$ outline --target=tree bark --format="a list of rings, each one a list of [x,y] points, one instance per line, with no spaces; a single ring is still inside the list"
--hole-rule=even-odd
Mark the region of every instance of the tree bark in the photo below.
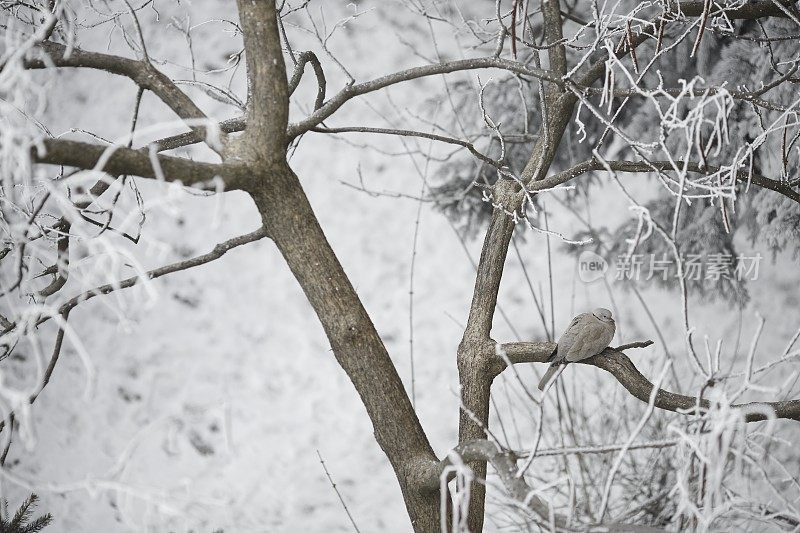
[[[371,420],[375,438],[390,461],[398,480],[413,528],[418,532],[433,532],[439,529],[439,491],[424,490],[424,480],[438,462],[423,430],[395,367],[371,320],[326,238],[298,179],[286,161],[289,90],[277,23],[274,0],[237,0],[243,32],[248,71],[247,127],[242,138],[232,142],[229,151],[238,160],[246,161],[252,175],[243,187],[253,198],[262,219],[265,231],[272,238],[316,313],[330,342],[335,357],[356,388]]]
[[[488,428],[491,383],[495,376],[493,369],[495,343],[490,336],[495,307],[509,245],[516,224],[510,214],[518,210],[524,197],[517,181],[499,180],[493,189],[493,200],[496,205],[485,237],[477,274],[469,318],[458,352],[458,362],[462,404],[459,420],[459,445],[471,440],[485,438],[485,428]],[[525,185],[544,178],[553,160],[570,118],[577,99],[572,93],[564,93],[549,106],[547,134],[539,137],[521,177]],[[485,509],[485,486],[477,483],[472,486],[468,514],[468,525],[472,533],[482,532]],[[485,479],[487,463],[482,460],[468,463],[478,477]]]
[[[268,234],[274,241],[303,290],[322,324],[337,360],[356,388],[372,422],[375,437],[395,471],[414,530],[418,532],[433,532],[439,529],[439,493],[421,490],[421,483],[428,471],[438,463],[393,363],[371,320],[326,238],[294,172],[285,164],[271,169],[270,173],[256,180],[259,185],[251,192]]]

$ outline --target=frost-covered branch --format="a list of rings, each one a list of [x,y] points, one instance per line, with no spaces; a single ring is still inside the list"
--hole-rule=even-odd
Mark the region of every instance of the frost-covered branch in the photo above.
[[[760,187],[768,189],[783,195],[800,204],[800,191],[794,189],[788,183],[765,177],[753,172],[743,169],[732,169],[711,165],[704,165],[694,162],[677,160],[673,161],[601,161],[592,159],[580,163],[568,169],[552,175],[543,180],[532,185],[528,190],[533,191],[552,188],[565,183],[587,172],[594,171],[604,171],[609,169],[620,172],[645,173],[654,172],[689,172],[702,174],[708,177],[717,176],[727,177],[731,173],[735,175],[737,180],[744,183],[752,183]]]

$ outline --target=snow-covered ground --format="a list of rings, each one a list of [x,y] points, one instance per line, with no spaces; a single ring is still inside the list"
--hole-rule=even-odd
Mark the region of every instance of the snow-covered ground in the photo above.
[[[36,436],[29,448],[15,442],[8,463],[12,474],[29,482],[42,499],[40,507],[56,517],[51,532],[115,531],[238,532],[348,531],[353,529],[320,463],[320,454],[362,532],[410,530],[392,468],[374,440],[370,424],[356,392],[335,361],[317,319],[272,243],[265,240],[233,250],[214,263],[153,282],[159,298],[149,302],[141,288],[130,289],[111,305],[125,308],[125,321],[99,298],[80,306],[70,318],[94,365],[96,389],[88,401],[83,395],[87,372],[72,346],[67,347],[52,380],[33,408]],[[340,182],[359,183],[359,168],[367,189],[419,195],[422,181],[409,157],[392,157],[314,133],[307,135],[291,159],[333,247],[355,285],[410,391],[409,294],[413,244],[417,220],[419,231],[414,268],[413,343],[417,411],[437,454],[441,456],[456,442],[458,410],[455,353],[466,317],[474,279],[473,267],[449,221],[425,203],[420,213],[415,199],[370,195]],[[259,221],[253,205],[243,193],[227,193],[222,201],[183,194],[179,213],[153,212],[137,256],[147,266],[206,252],[221,240],[256,229]],[[131,83],[84,71],[60,73],[48,114],[50,130],[59,133],[75,125],[108,137],[125,133],[135,92]],[[360,81],[420,63],[387,27],[389,17],[409,17],[398,6],[364,2],[358,9],[377,8],[345,27],[332,46]],[[745,312],[741,343],[748,343],[758,312],[768,320],[761,352],[765,358],[782,347],[798,317],[785,311],[797,308],[797,272],[765,261],[752,304]],[[553,241],[556,330],[561,330],[575,312],[610,303],[602,283],[585,284],[575,279],[575,260]],[[524,340],[544,337],[518,261],[512,251],[501,291],[501,307]],[[151,55],[187,65],[186,43],[178,32],[168,28],[170,10],[165,4],[159,24],[149,12],[143,17]],[[614,289],[623,342],[656,337],[639,304],[630,294]],[[674,351],[682,347],[678,295],[654,289],[645,294]],[[725,304],[696,306],[696,323],[712,340],[736,338],[737,316]],[[195,29],[194,53],[218,64],[239,43],[214,22]],[[547,262],[544,235],[528,232],[520,245],[529,274],[546,289]],[[194,0],[187,8],[193,24],[234,15],[235,3]],[[433,79],[391,91],[399,103],[412,105],[443,86]],[[336,116],[335,125],[381,120],[364,104],[352,101]],[[592,216],[626,217],[625,203],[605,191]],[[657,346],[635,354],[641,370],[651,377],[661,366],[662,348]],[[553,203],[551,225],[569,236],[580,227]],[[574,368],[566,380],[608,380],[608,376],[594,368]],[[88,49],[105,50],[109,28],[96,31],[79,44]],[[2,485],[13,506],[30,491],[5,478]],[[145,126],[170,117],[164,108],[143,105]],[[204,109],[222,119],[234,115],[232,109],[202,98]],[[498,315],[494,335],[497,340],[515,340],[508,325]],[[163,194],[161,185],[139,181],[146,199]],[[399,142],[382,139],[373,142],[384,149],[403,150]],[[339,86],[342,78],[330,69],[329,94]],[[345,2],[331,2],[325,9],[346,13]],[[466,243],[470,254],[478,259],[479,240]],[[407,38],[423,38],[422,28],[410,27]],[[310,103],[313,87],[306,81],[300,89]],[[164,68],[182,78],[189,75],[168,64]],[[160,254],[154,243],[168,244],[168,252]],[[383,106],[387,100],[378,95],[369,100]],[[447,29],[438,28],[445,48]],[[531,370],[520,372],[534,384]]]

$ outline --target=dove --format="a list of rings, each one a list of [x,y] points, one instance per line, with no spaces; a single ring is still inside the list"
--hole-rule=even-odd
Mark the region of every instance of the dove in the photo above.
[[[543,391],[553,376],[557,371],[560,365],[583,360],[598,354],[608,347],[614,336],[616,327],[611,311],[603,308],[596,308],[590,313],[581,313],[574,318],[558,340],[556,349],[550,359],[551,364],[539,383],[538,388]]]

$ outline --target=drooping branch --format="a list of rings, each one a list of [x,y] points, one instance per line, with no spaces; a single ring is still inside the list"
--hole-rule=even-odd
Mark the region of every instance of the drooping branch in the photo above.
[[[608,348],[598,355],[578,362],[598,367],[612,374],[627,391],[642,402],[647,403],[654,385],[639,371],[633,363],[621,350],[649,346],[653,342],[647,341],[642,343],[635,343],[614,348]],[[732,405],[733,408],[741,410],[747,422],[763,421],[769,418],[765,412],[771,410],[776,418],[800,420],[800,399],[774,402],[752,402]],[[515,364],[537,362],[546,363],[556,347],[555,343],[514,342],[501,345],[502,349],[510,361]],[[710,408],[710,403],[695,396],[687,396],[659,389],[655,401],[655,408],[686,414],[704,412]],[[495,368],[506,365],[498,355]]]
[[[719,173],[721,168],[717,166],[709,165],[704,166],[694,162],[676,161],[672,162],[668,161],[608,161],[602,162],[596,159],[591,159],[582,162],[568,169],[550,176],[545,179],[531,185],[529,190],[534,191],[551,188],[565,183],[587,172],[594,171],[603,171],[608,168],[620,172],[632,172],[677,171],[676,166],[690,172],[709,175]],[[760,187],[774,191],[800,204],[800,191],[795,190],[787,183],[765,177],[761,175],[744,170],[737,170],[735,175],[738,180],[745,183],[752,183]]]
[[[48,384],[51,378],[61,354],[66,330],[66,325],[69,319],[70,310],[65,310],[61,315],[61,322],[59,326],[51,355],[38,386],[34,393],[29,396],[28,403],[33,404],[44,389]],[[12,411],[6,416],[4,420],[0,420],[0,433],[4,430],[8,421],[9,427],[13,428],[15,417],[15,413]]]
[[[97,169],[113,175],[135,175],[147,178],[163,178],[168,181],[179,181],[186,185],[195,185],[210,181],[219,176],[225,181],[226,189],[238,189],[244,176],[242,169],[233,164],[217,164],[201,162],[165,155],[154,155],[152,159],[146,149],[136,150],[122,146],[106,146],[64,139],[43,139],[40,146],[32,146],[30,155],[35,162],[73,167],[88,170]],[[154,169],[154,158],[158,165]]]
[[[84,292],[70,299],[61,305],[56,314],[61,316],[53,352],[37,389],[28,399],[28,403],[33,403],[38,397],[49,382],[55,369],[63,346],[66,324],[72,310],[80,304],[100,295],[108,294],[117,290],[128,288],[141,283],[144,279],[151,280],[173,273],[187,270],[210,262],[220,258],[232,249],[261,239],[267,236],[266,229],[262,227],[245,235],[238,236],[218,244],[208,253],[192,258],[180,261],[148,271],[144,276],[134,276],[115,283],[103,285]],[[36,326],[40,326],[56,315],[49,315],[38,320]],[[1,334],[5,334],[16,328],[17,324],[9,323]],[[5,421],[0,421],[0,432],[5,428]],[[13,411],[5,418],[12,421],[14,417]]]
[[[304,71],[305,65],[310,62],[314,71],[318,87],[317,94],[315,98],[314,107],[315,111],[323,105],[325,97],[327,84],[325,75],[320,62],[315,53],[311,51],[305,51],[299,54],[297,63],[292,76],[288,84],[288,88],[289,96],[291,96],[299,85]]]
[[[173,273],[190,269],[210,262],[220,258],[233,248],[267,237],[266,229],[262,227],[253,232],[233,238],[218,244],[208,253],[153,269],[140,276],[133,276],[120,281],[99,286],[84,292],[64,302],[58,309],[58,314],[65,316],[78,305],[97,296],[108,294],[117,290],[128,288],[141,283],[144,279],[151,280]],[[7,320],[0,335],[5,335],[18,325]],[[47,315],[36,321],[36,325],[39,326],[50,320],[51,316]]]

